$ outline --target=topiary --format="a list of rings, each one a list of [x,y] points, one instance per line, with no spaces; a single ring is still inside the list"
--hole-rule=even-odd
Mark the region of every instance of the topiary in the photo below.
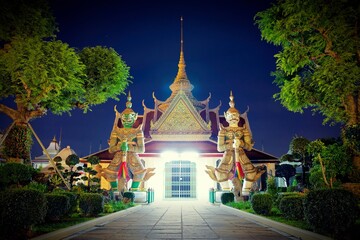
[[[302,194],[298,192],[281,192],[277,194],[277,198],[276,199],[273,203],[274,207],[275,207],[279,208],[281,200],[285,197],[292,196],[298,196]]]
[[[78,203],[78,196],[80,195],[74,192],[70,192],[65,190],[60,189],[56,189],[52,192],[55,193],[67,196],[69,199],[69,203],[70,205],[68,213],[73,213],[77,211]]]
[[[231,192],[224,192],[223,194],[222,192],[221,199],[222,204],[226,205],[226,204],[230,202],[234,202],[234,194]]]
[[[1,216],[0,221],[0,228],[3,236],[7,236],[11,239],[22,239],[26,238],[26,234],[32,225],[40,223],[44,220],[47,210],[47,205],[46,198],[43,193],[35,190],[29,189],[12,189],[1,192],[0,205],[1,206],[0,211]]]
[[[68,156],[65,161],[66,165],[70,166],[74,166],[80,162],[80,161],[79,157],[75,154],[72,154]]]
[[[354,224],[359,216],[359,210],[356,199],[352,193],[342,189],[322,189],[320,190],[313,190],[306,195],[304,202],[304,214],[306,220],[314,231],[331,233],[333,236],[337,236],[343,233]]]
[[[88,216],[96,216],[100,213],[103,212],[103,199],[101,194],[95,193],[81,193],[79,197],[79,207],[83,215]]]
[[[30,129],[25,125],[26,126],[20,125],[16,125],[14,126],[13,126],[3,143],[3,147],[2,152],[3,155],[7,161],[12,161],[11,159],[13,158],[18,160],[22,159],[24,164],[30,164],[31,162],[31,157],[30,155],[32,143],[32,134]]]
[[[0,165],[0,185],[2,188],[6,188],[11,186],[14,185],[18,187],[29,184],[32,178],[32,177],[36,172],[36,171],[32,166],[14,162],[12,163],[7,163],[3,165]]]
[[[130,200],[130,202],[134,202],[135,194],[132,192],[124,192],[123,197],[124,198],[126,198]]]
[[[263,194],[257,193],[252,196],[251,202],[253,210],[258,214],[267,215],[270,213],[272,206],[272,197],[271,195],[267,193]]]
[[[57,221],[61,219],[65,214],[67,214],[70,208],[70,202],[69,197],[68,197],[63,194],[53,193],[48,193],[50,194],[45,194],[47,200],[47,204],[48,208],[46,215],[46,219],[52,221]]]
[[[303,206],[304,196],[300,195],[289,195],[282,198],[279,205],[279,208],[285,218],[300,220],[304,219],[304,208]]]

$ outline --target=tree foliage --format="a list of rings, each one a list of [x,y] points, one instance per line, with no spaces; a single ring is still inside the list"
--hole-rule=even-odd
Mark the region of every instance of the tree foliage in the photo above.
[[[46,0],[1,0],[0,17],[0,41],[9,41],[15,36],[23,37],[32,36],[37,36],[41,38],[45,37],[49,37],[53,36],[57,29],[55,22],[55,18],[53,17],[48,5],[46,4]]]
[[[302,170],[302,185],[306,185],[306,181],[305,174],[307,168],[311,166],[311,159],[309,159],[307,151],[307,147],[310,142],[309,140],[303,137],[301,137],[295,136],[290,143],[289,150],[291,154],[293,161],[296,161],[301,162]],[[290,158],[289,155],[288,158]]]
[[[340,122],[349,125],[359,124],[360,114],[360,41],[359,37],[360,29],[359,19],[360,15],[360,2],[355,0],[279,0],[272,7],[256,14],[255,21],[261,32],[262,38],[271,43],[281,47],[281,51],[275,55],[277,68],[273,74],[275,78],[275,82],[281,91],[273,96],[289,110],[296,112],[302,112],[307,108],[311,108],[314,112],[319,112],[325,117],[324,121],[333,123]]]
[[[114,49],[100,46],[89,47],[79,50],[73,48],[56,38],[57,25],[46,0],[6,0],[1,3],[0,14],[0,100],[7,98],[14,99],[15,107],[0,103],[0,111],[12,119],[16,124],[25,127],[30,120],[45,115],[48,110],[56,114],[68,113],[75,108],[81,108],[85,112],[95,105],[102,104],[111,98],[116,99],[123,92],[130,82],[129,68]],[[29,155],[26,151],[19,155]]]
[[[109,98],[117,99],[117,96],[123,92],[130,82],[129,68],[114,49],[100,46],[92,47],[87,47],[79,52],[65,43],[56,39],[55,31],[56,29],[54,19],[46,2],[41,0],[31,1],[16,0],[14,4],[10,3],[5,4],[9,12],[5,12],[0,21],[4,21],[5,26],[0,28],[0,40],[4,43],[0,50],[0,98],[14,97],[16,105],[16,109],[0,104],[0,111],[6,114],[16,122],[26,123],[31,119],[42,116],[49,110],[56,114],[68,112],[77,107],[87,110],[93,105],[104,103]],[[23,15],[19,15],[25,8],[29,11]]]
[[[320,177],[319,173],[321,170],[321,176],[320,180],[329,188],[333,188],[336,183],[339,177],[347,175],[351,170],[351,155],[348,148],[344,145],[336,143],[330,145],[326,145],[320,140],[315,140],[308,145],[308,151],[313,157],[314,170],[313,168],[310,174]],[[310,177],[315,185],[323,185],[316,183],[314,177]]]

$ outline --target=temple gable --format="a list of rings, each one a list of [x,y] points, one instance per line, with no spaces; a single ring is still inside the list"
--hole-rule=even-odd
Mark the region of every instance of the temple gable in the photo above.
[[[161,116],[153,125],[150,130],[150,135],[153,140],[176,140],[191,141],[208,140],[211,135],[211,129],[209,125],[202,119],[200,115],[187,96],[184,92],[180,91],[175,97],[165,112]]]

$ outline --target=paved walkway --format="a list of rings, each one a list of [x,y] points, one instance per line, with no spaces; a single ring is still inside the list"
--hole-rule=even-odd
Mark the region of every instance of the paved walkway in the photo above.
[[[297,239],[326,239],[319,235],[308,235],[311,237],[295,237],[296,233],[293,235],[277,229],[269,225],[264,224],[247,216],[239,215],[240,211],[223,206],[200,202],[161,202],[148,205],[143,205],[113,214],[109,217],[93,223],[78,229],[75,232],[70,229],[60,230],[58,235],[48,235],[41,236],[36,239],[55,239],[92,240],[107,239],[111,240],[120,239],[130,239],[134,240],[141,239],[220,239],[228,240],[232,239],[253,240],[274,240]]]

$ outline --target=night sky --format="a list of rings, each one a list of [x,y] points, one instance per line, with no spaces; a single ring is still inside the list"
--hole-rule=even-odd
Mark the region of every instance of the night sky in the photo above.
[[[60,31],[57,38],[73,47],[80,49],[86,46],[100,45],[114,48],[119,53],[130,68],[133,82],[126,91],[131,90],[133,110],[143,115],[142,99],[148,108],[154,108],[152,91],[159,100],[166,100],[171,94],[169,87],[176,76],[180,50],[180,16],[184,17],[184,51],[187,76],[194,86],[193,95],[199,100],[204,100],[211,94],[210,109],[215,107],[222,101],[221,114],[229,108],[229,93],[232,89],[235,99],[235,106],[241,113],[250,107],[248,115],[256,148],[279,157],[288,151],[289,143],[295,135],[313,140],[317,138],[338,136],[340,131],[339,127],[322,126],[323,117],[319,115],[312,116],[310,109],[303,114],[289,112],[271,97],[279,90],[273,83],[274,78],[269,74],[276,69],[274,55],[279,49],[261,39],[260,32],[253,19],[256,13],[269,7],[271,1],[267,0],[240,1],[220,0],[167,1],[145,0],[112,1],[108,0],[91,1],[61,0],[52,0],[52,6]],[[30,122],[46,147],[55,135],[57,139],[62,135],[62,147],[71,146],[80,157],[108,147],[107,143],[114,120],[113,108],[116,103],[119,112],[125,108],[126,96],[121,94],[119,101],[110,100],[106,103],[92,108],[91,112],[84,114],[79,110],[72,111],[70,117],[67,113],[59,116],[49,113],[43,117]],[[5,129],[12,121],[1,112],[0,117],[0,129]],[[40,147],[35,141],[31,157],[42,155]]]

